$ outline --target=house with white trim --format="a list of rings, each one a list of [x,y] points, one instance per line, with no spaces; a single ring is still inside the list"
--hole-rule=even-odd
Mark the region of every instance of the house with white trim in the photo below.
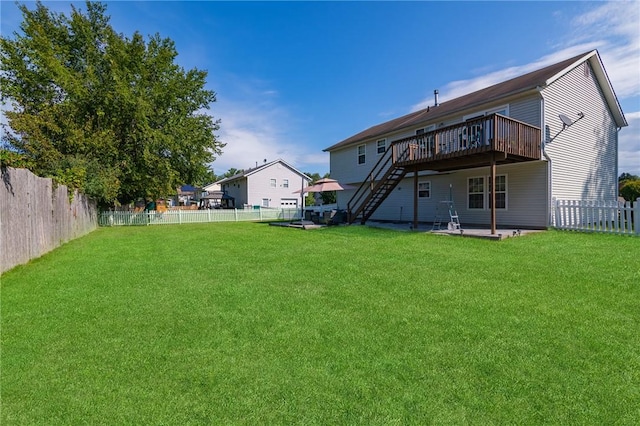
[[[347,206],[350,223],[370,220],[428,222],[434,221],[443,202],[453,202],[462,225],[490,226],[495,233],[495,227],[546,228],[551,224],[553,199],[598,200],[617,200],[618,133],[627,123],[598,52],[594,50],[460,97],[439,104],[437,90],[432,106],[374,126],[329,147],[331,177],[358,188],[337,193],[338,203]]]
[[[266,208],[298,208],[303,207],[304,195],[298,192],[309,185],[311,178],[283,160],[278,159],[253,168],[242,171],[235,175],[216,182],[220,187],[221,191],[234,199],[236,208],[249,208],[253,206],[260,206]]]

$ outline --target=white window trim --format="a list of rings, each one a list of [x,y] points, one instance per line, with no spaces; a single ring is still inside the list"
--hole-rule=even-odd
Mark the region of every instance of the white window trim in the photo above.
[[[418,198],[425,199],[430,199],[431,197],[432,188],[431,181],[429,180],[418,181]],[[429,195],[425,197],[423,195],[421,198],[420,193],[420,184],[428,184],[428,193]]]
[[[361,166],[366,165],[366,153],[367,149],[366,148],[366,144],[361,144],[356,147],[356,162],[358,166]],[[363,147],[364,147],[364,151],[363,153],[364,154],[360,154],[360,148]],[[361,155],[363,156],[364,160],[361,164],[360,162],[360,157]]]
[[[421,128],[415,130],[415,134],[417,135],[426,133],[434,131],[436,129],[436,125],[434,124]],[[422,133],[418,133],[421,131],[422,131]]]
[[[509,104],[506,104],[501,106],[469,114],[463,116],[463,122],[468,120],[471,119],[478,118],[492,114],[496,112],[504,110],[506,116],[510,116],[509,109]]]
[[[289,179],[283,179],[282,187],[285,188],[289,188]]]
[[[508,209],[509,202],[508,187],[508,176],[505,172],[505,174],[496,174],[496,178],[501,177],[499,176],[504,176],[505,180],[505,207],[503,208],[496,207],[496,210],[505,211],[509,210]],[[488,209],[490,210],[489,201],[491,196],[490,195],[489,190],[490,176],[487,176],[486,190],[487,198],[487,202],[486,204]],[[503,191],[498,191],[501,192]]]
[[[381,139],[378,139],[376,142],[376,151],[377,155],[383,155],[387,148],[387,139],[385,138]],[[380,142],[384,142],[384,150],[381,152],[379,152],[380,144]]]
[[[270,181],[270,187],[272,188],[276,188],[277,186],[277,179],[273,178],[271,178]]]
[[[489,191],[490,181],[490,176],[471,176],[467,178],[466,198],[467,210],[474,211],[481,211],[491,210],[490,205],[490,195]],[[475,178],[483,178],[483,208],[470,208],[469,205],[469,180]],[[496,207],[496,210],[504,211],[508,211],[509,201],[509,195],[508,174],[504,173],[505,174],[497,174],[496,178],[504,176],[505,182],[505,208]]]
[[[467,210],[476,211],[481,211],[486,210],[487,205],[486,198],[487,194],[486,187],[487,185],[485,176],[467,176],[466,199],[466,204]],[[475,179],[479,178],[484,179],[482,185],[483,204],[482,208],[476,208],[478,207],[471,208],[469,201],[469,195],[474,194],[478,194],[478,192],[471,193],[469,190],[470,189],[469,184],[470,179]]]

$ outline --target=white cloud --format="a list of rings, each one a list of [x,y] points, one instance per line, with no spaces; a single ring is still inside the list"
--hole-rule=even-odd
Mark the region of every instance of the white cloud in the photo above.
[[[459,80],[448,83],[440,92],[440,101],[444,101],[456,98],[527,73],[561,61],[571,57],[594,49],[597,47],[596,43],[585,43],[559,50],[545,56],[533,62],[518,66],[514,66],[485,74],[468,80]],[[430,96],[412,107],[410,111],[417,111],[433,104],[433,100]]]
[[[624,114],[628,122],[629,126],[622,129],[619,134],[619,166],[618,164],[619,173],[625,172],[640,176],[640,111]]]
[[[640,19],[640,2],[612,2],[600,4],[595,8],[570,20],[570,30],[563,45],[557,45],[557,50],[530,63],[518,66],[514,66],[465,80],[453,81],[440,90],[440,99],[444,101],[458,97],[560,61],[593,49],[598,49],[613,87],[619,99],[635,100],[640,94]],[[625,114],[629,125],[619,132],[619,171],[640,175],[640,112],[632,111]],[[428,96],[410,109],[415,111],[433,104],[433,96]]]
[[[582,15],[575,17],[571,22],[573,42],[581,42],[585,40],[596,40],[604,63],[617,95],[621,98],[640,96],[640,2],[634,1],[632,2],[614,2],[604,3],[596,8]]]
[[[553,52],[527,64],[506,68],[464,80],[453,81],[440,90],[440,101],[446,101],[488,87],[492,85],[594,49],[598,49],[617,95],[621,99],[640,95],[640,25],[640,2],[612,2],[605,3],[586,13],[573,18],[570,25],[570,33],[566,36],[567,41]],[[411,107],[411,111],[417,111],[433,104],[433,97],[430,95]]]
[[[291,113],[277,103],[277,90],[256,90],[245,82],[239,92],[243,92],[241,100],[228,100],[219,95],[216,107],[221,113],[216,118],[222,119],[219,135],[220,142],[228,144],[223,148],[223,152],[212,165],[216,174],[222,174],[231,168],[246,169],[262,164],[264,160],[271,161],[280,158],[302,171],[313,171],[319,168],[327,168],[329,160],[328,154],[322,153],[304,143],[303,136],[296,136]]]

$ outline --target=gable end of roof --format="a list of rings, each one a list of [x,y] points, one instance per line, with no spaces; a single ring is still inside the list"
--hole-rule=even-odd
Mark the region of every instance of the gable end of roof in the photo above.
[[[627,123],[607,75],[597,50],[593,50],[513,78],[479,90],[442,103],[436,107],[431,107],[410,113],[398,118],[373,126],[327,148],[322,151],[326,152],[340,149],[361,142],[414,126],[425,125],[435,122],[438,118],[464,112],[470,109],[511,97],[522,94],[529,91],[548,86],[582,62],[589,61],[594,69],[597,78],[604,91],[606,100],[619,127],[627,126]]]

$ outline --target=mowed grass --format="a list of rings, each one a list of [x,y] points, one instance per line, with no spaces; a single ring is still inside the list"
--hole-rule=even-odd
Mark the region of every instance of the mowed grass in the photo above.
[[[248,223],[126,228],[101,228],[1,277],[2,372],[2,424],[444,424],[638,424],[640,420],[640,238],[549,231],[498,242],[351,226],[305,231]]]

